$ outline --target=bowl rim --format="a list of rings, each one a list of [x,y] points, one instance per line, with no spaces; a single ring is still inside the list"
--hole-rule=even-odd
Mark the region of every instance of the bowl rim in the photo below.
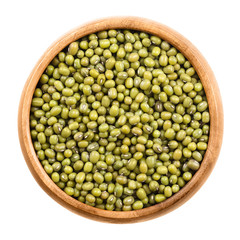
[[[87,218],[103,222],[114,223],[130,223],[148,220],[161,216],[179,207],[194,195],[204,183],[212,171],[219,155],[223,136],[223,108],[219,89],[214,75],[210,67],[205,59],[195,46],[191,42],[174,30],[160,23],[148,19],[137,17],[108,17],[89,22],[79,26],[68,32],[58,39],[46,50],[33,69],[26,82],[22,92],[18,113],[18,131],[21,148],[26,162],[34,178],[45,192],[56,201],[63,206],[71,211]],[[197,72],[204,87],[209,105],[210,119],[211,117],[208,147],[200,167],[193,177],[180,191],[161,203],[143,209],[124,212],[112,211],[99,209],[80,202],[68,195],[55,184],[47,174],[38,159],[33,146],[30,134],[30,124],[29,124],[31,100],[38,81],[47,66],[58,53],[73,41],[90,34],[107,29],[128,29],[146,32],[155,35],[168,42],[179,50],[190,62]]]

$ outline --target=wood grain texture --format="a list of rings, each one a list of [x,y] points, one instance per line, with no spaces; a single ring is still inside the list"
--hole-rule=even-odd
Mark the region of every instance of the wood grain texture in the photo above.
[[[143,221],[155,218],[165,214],[175,209],[180,206],[195,194],[203,184],[211,173],[216,162],[221,148],[223,133],[223,109],[219,89],[213,73],[205,59],[192,43],[178,33],[166,26],[156,22],[147,19],[134,17],[116,17],[97,20],[78,27],[64,35],[50,46],[37,63],[30,75],[24,87],[19,105],[18,122],[19,139],[24,157],[29,168],[33,176],[44,191],[60,204],[73,212],[90,219],[111,223],[130,223]],[[211,121],[208,148],[200,168],[190,181],[177,193],[170,198],[159,204],[144,209],[126,212],[117,212],[98,209],[84,204],[69,196],[56,185],[49,177],[44,170],[35,153],[31,139],[29,121],[31,100],[39,78],[53,58],[70,43],[82,37],[92,33],[108,29],[129,29],[143,31],[158,36],[167,41],[178,49],[191,63],[196,70],[202,82],[208,99]]]

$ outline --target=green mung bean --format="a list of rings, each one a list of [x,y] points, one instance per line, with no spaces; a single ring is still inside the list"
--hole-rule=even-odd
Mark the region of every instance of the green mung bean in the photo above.
[[[162,202],[176,193],[189,181],[201,166],[201,162],[207,149],[210,126],[210,117],[207,100],[203,86],[195,70],[181,52],[165,41],[156,36],[142,32],[127,30],[109,30],[90,35],[71,43],[54,58],[40,78],[31,103],[30,120],[31,136],[37,156],[47,174],[51,177],[52,181],[66,193],[79,201],[101,209],[123,211],[138,210]]]

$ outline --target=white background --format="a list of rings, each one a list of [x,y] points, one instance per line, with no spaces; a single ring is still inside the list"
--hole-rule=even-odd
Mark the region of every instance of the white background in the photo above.
[[[99,0],[81,1],[23,1],[13,1],[1,1],[0,7],[0,135],[0,239],[65,239],[139,239],[197,239],[240,239],[239,227],[240,221],[240,153],[239,107],[240,93],[240,18],[238,0],[218,1],[189,1],[185,0],[157,1],[150,0],[144,1],[132,1],[128,0],[114,1]],[[83,23],[97,18],[109,16],[124,16],[130,15],[149,18],[167,25],[184,35],[199,49],[208,61],[214,72],[220,88],[224,105],[225,121],[224,141],[219,159],[210,177],[201,189],[186,203],[176,210],[162,217],[142,223],[119,225],[95,222],[76,215],[62,207],[49,197],[37,184],[30,173],[26,165],[20,149],[17,130],[17,114],[20,95],[28,75],[41,55],[53,41],[69,30]]]

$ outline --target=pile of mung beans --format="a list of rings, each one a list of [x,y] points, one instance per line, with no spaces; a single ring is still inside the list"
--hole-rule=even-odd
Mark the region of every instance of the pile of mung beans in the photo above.
[[[37,156],[46,172],[55,184],[69,195],[81,202],[102,209],[120,211],[138,210],[161,202],[175,194],[189,181],[199,168],[207,148],[210,119],[207,100],[201,81],[191,64],[178,50],[165,41],[148,33],[129,30],[107,30],[86,36],[72,43],[60,52],[47,67],[40,79],[33,96],[30,115],[31,136]]]

